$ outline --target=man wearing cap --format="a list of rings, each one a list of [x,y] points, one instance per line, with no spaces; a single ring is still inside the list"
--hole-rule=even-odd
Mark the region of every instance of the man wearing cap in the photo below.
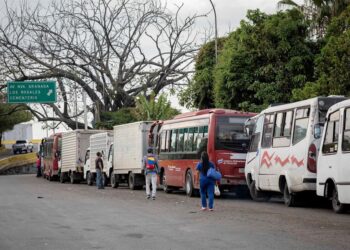
[[[156,196],[157,183],[158,163],[157,157],[153,154],[153,150],[150,146],[150,148],[148,148],[147,153],[144,157],[143,160],[143,169],[145,174],[146,186],[146,199],[150,199],[152,194],[152,199],[155,200]],[[152,193],[151,195],[150,188],[150,184],[152,184]]]

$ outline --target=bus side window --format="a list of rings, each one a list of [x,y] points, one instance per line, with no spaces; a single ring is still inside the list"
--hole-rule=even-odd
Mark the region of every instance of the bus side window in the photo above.
[[[261,147],[266,148],[271,147],[272,141],[273,126],[274,120],[274,114],[267,114],[265,117],[263,130],[262,143]]]
[[[177,129],[173,130],[171,132],[171,143],[170,152],[176,152],[177,141],[177,137],[178,131]]]
[[[306,137],[308,125],[310,110],[309,106],[308,108],[301,108],[297,109],[295,117],[295,122],[293,134],[293,139],[292,143],[295,144],[302,140]]]
[[[180,152],[184,151],[184,129],[179,129],[178,132],[178,136],[177,140],[178,138],[177,145],[177,150],[175,151]]]
[[[346,108],[344,112],[344,128],[342,144],[342,150],[345,151],[350,151],[350,108]]]
[[[194,132],[194,128],[189,128],[188,130],[187,137],[185,137],[185,151],[188,152],[192,152],[193,144]]]
[[[160,152],[167,152],[167,134],[171,132],[169,131],[163,131],[160,136]]]
[[[207,146],[208,140],[207,136],[208,130],[208,126],[202,126],[204,127],[199,127],[198,132],[197,141],[197,145],[196,150],[199,157],[200,157],[200,155],[203,151],[207,151]]]
[[[291,126],[292,126],[293,111],[283,111],[285,112],[280,112],[276,114],[276,118],[275,125],[273,140],[273,147],[285,147],[290,145]]]
[[[326,154],[329,153],[336,153],[338,150],[339,127],[339,111],[337,111],[329,115],[329,118],[327,124],[326,132],[322,149],[322,152]]]

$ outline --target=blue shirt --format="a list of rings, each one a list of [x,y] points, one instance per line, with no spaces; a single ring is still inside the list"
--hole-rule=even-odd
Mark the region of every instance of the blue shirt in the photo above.
[[[202,170],[203,166],[202,162],[199,162],[196,167],[196,170],[200,171],[200,179],[207,178],[208,178],[207,176],[202,173]],[[209,168],[214,168],[215,170],[215,167],[214,162],[213,164],[210,160],[209,162]]]

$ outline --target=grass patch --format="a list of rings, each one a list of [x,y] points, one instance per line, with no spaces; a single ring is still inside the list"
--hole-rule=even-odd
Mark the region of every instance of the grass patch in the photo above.
[[[0,171],[3,171],[13,167],[16,167],[25,165],[30,164],[34,164],[36,161],[36,153],[29,153],[27,154],[17,155],[8,157],[0,160]]]

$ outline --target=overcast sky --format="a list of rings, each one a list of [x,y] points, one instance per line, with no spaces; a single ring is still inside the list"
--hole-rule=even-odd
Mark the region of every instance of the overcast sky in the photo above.
[[[278,11],[277,4],[279,0],[213,0],[216,9],[218,20],[218,30],[219,36],[225,35],[229,32],[234,30],[238,27],[241,20],[245,18],[248,9],[259,9],[266,13],[274,13]],[[212,11],[212,7],[209,0],[159,0],[165,3],[166,2],[169,9],[174,9],[174,6],[183,4],[182,13],[183,17],[190,15],[209,13],[208,17],[201,19],[197,25],[199,32],[203,32],[203,30],[211,30],[211,34],[214,35],[214,16]],[[43,4],[44,6],[55,0],[28,0],[29,6],[34,6],[37,1]],[[0,0],[0,20],[3,18],[5,2],[5,0]],[[7,0],[10,6],[15,7],[21,2],[26,0]],[[178,107],[176,98],[172,97],[172,103]],[[303,2],[303,0],[297,0],[298,3]]]

